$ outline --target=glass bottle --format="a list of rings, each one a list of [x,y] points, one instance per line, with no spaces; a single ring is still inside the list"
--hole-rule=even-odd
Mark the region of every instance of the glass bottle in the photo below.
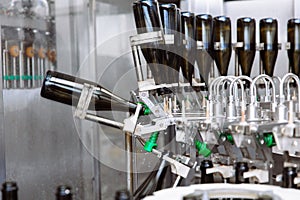
[[[249,170],[248,163],[244,162],[239,162],[236,164],[235,177],[235,183],[239,184],[242,183],[249,183],[249,178],[244,178],[243,176],[244,172],[250,171]]]
[[[118,190],[115,194],[115,200],[131,200],[130,193],[126,190]]]
[[[208,174],[206,173],[206,169],[214,167],[213,166],[213,164],[211,160],[203,160],[201,163],[200,167],[201,173],[201,184],[208,183],[214,183],[214,179],[213,174]]]
[[[240,67],[241,65],[242,73],[243,75],[250,76],[252,67],[254,60],[256,52],[256,38],[255,40],[256,34],[256,23],[254,18],[246,17],[244,18],[239,18],[237,21],[237,42],[243,42],[243,47],[239,48],[237,48],[238,60]]]
[[[160,30],[160,26],[159,7],[157,0],[140,0],[133,3],[133,10],[136,23],[137,31],[139,34],[143,33],[154,32]],[[161,84],[166,82],[164,77],[167,77],[167,72],[162,72],[161,67],[163,63],[162,59],[164,56],[160,50],[158,50],[159,46],[159,42],[154,42],[141,45],[142,52],[149,67],[152,73],[154,80],[156,84]]]
[[[179,68],[180,66],[178,58],[178,54],[175,50],[179,48],[179,33],[177,32],[178,28],[178,17],[177,12],[178,12],[177,8],[175,4],[161,4],[160,7],[160,11],[162,23],[164,30],[164,34],[168,35],[166,34],[174,35],[174,44],[162,44],[161,46],[161,50],[164,51],[163,55],[165,55],[165,63],[168,68],[166,71],[168,72],[168,83],[178,83],[179,75]]]
[[[16,182],[6,182],[2,184],[2,200],[18,200],[18,187]]]
[[[56,194],[56,200],[72,200],[72,196],[71,189],[69,186],[61,185],[63,186],[59,186],[57,189]]]
[[[181,31],[183,39],[182,50],[182,52],[181,67],[184,79],[184,82],[188,82],[188,83],[192,84],[192,80],[194,71],[195,55],[196,46],[195,37],[195,17],[194,13],[188,12],[182,12],[181,15]]]
[[[136,104],[119,97],[97,84],[90,81],[84,80],[76,77],[61,73],[53,71],[48,71],[44,80],[41,91],[41,96],[48,99],[69,105],[73,106],[77,106],[83,87],[85,83],[97,87],[97,90],[94,91],[89,106],[89,110],[104,111],[102,110],[109,111],[113,110],[120,111],[128,111],[134,113],[137,106]]]
[[[276,19],[270,18],[260,19],[260,43],[264,43],[264,49],[260,51],[261,60],[266,74],[270,76],[273,76],[274,69],[278,53],[278,24]]]
[[[287,26],[288,32],[287,36],[287,40],[290,44],[290,49],[288,49],[289,65],[291,69],[292,73],[296,74],[296,75],[300,76],[300,19],[290,19],[288,22]]]
[[[226,76],[228,71],[228,68],[232,52],[231,41],[231,21],[229,17],[221,16],[219,16],[214,18],[214,23],[213,25],[214,29],[213,34],[213,38],[214,46],[216,43],[218,47],[214,49],[214,59],[216,63],[218,69],[221,76]]]
[[[200,73],[202,82],[205,82],[208,86],[208,81],[209,73],[210,73],[213,62],[212,56],[213,50],[212,34],[213,32],[213,19],[211,15],[205,14],[201,14],[203,15],[197,15],[196,18],[196,31],[195,35],[196,37],[196,41],[200,41],[204,44],[203,45],[202,49],[197,49],[196,59]]]
[[[293,167],[285,167],[283,170],[283,176],[282,183],[282,187],[287,188],[297,188],[297,186],[298,185],[294,184],[294,180],[296,176],[297,178],[297,168]]]

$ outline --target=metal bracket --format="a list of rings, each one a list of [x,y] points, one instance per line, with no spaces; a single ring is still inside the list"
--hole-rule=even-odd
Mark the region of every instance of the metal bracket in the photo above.
[[[265,183],[269,182],[269,172],[268,170],[254,169],[256,170],[247,171],[249,172],[244,172],[243,177],[246,178],[250,178],[254,177],[257,178],[258,182],[261,183]]]
[[[221,166],[214,166],[216,167],[206,169],[206,173],[208,174],[219,173],[223,176],[222,177],[226,179],[227,178],[233,177],[235,172],[233,168],[233,166],[219,165]]]
[[[165,117],[167,116],[165,112],[163,110],[159,105],[154,105],[149,98],[149,93],[147,92],[140,92],[139,97],[140,95],[141,100],[147,105],[154,115],[156,117]]]
[[[93,93],[94,92],[96,87],[92,85],[85,83],[84,84],[80,97],[75,111],[74,113],[74,117],[77,117],[81,119],[85,119],[86,115],[87,115],[87,111],[90,104]]]
[[[124,122],[124,126],[123,131],[130,132],[130,133],[134,133],[135,128],[137,124],[137,119],[138,121],[139,114],[142,108],[142,105],[140,104],[138,104],[136,109],[135,114],[130,117],[125,119]]]

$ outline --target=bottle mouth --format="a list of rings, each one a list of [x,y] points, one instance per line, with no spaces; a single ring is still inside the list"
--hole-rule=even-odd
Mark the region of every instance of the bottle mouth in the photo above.
[[[181,15],[184,17],[194,17],[195,16],[194,13],[186,11],[185,12],[181,12]]]
[[[288,19],[288,23],[291,23],[300,24],[300,18],[293,18],[289,20]]]
[[[172,9],[176,10],[177,8],[176,4],[171,3],[167,3],[165,4],[160,4],[160,8],[167,9]]]
[[[237,20],[244,22],[249,23],[253,21],[254,21],[254,19],[250,17],[243,17],[245,18],[241,18]]]
[[[214,18],[214,19],[218,21],[225,22],[230,20],[229,17],[223,16],[218,16]]]
[[[2,191],[10,192],[13,191],[17,191],[18,189],[16,182],[5,182],[2,186]]]
[[[202,15],[197,15],[196,18],[199,19],[207,20],[212,19],[212,16],[208,14],[200,14]]]
[[[273,18],[267,18],[259,20],[262,22],[268,23],[272,23],[277,22],[277,20]]]

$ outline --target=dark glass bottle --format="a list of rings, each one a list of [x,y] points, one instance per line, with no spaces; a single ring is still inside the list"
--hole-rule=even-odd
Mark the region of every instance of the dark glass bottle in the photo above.
[[[237,49],[238,59],[239,65],[241,66],[242,72],[243,75],[250,76],[252,67],[254,60],[256,52],[256,23],[254,18],[244,17],[246,18],[239,18],[237,21],[237,42],[243,42],[243,47]]]
[[[120,190],[116,192],[115,196],[115,200],[130,200],[131,199],[130,194],[127,190]]]
[[[137,30],[139,34],[144,33],[159,31],[160,29],[161,22],[159,10],[159,5],[157,0],[139,0],[133,4],[133,10],[136,23]],[[163,66],[164,62],[165,55],[163,55],[163,51],[160,50],[160,46],[158,42],[154,42],[141,45],[142,52],[154,78],[156,84],[161,84],[167,82],[164,78],[168,75],[167,73],[162,66]]]
[[[297,169],[294,167],[285,167],[283,170],[283,174],[282,187],[287,188],[297,188],[297,186],[298,185],[294,184],[294,178],[297,177]]]
[[[205,14],[201,14],[203,15],[197,15],[196,18],[196,31],[195,35],[196,41],[200,41],[204,44],[202,49],[197,49],[196,58],[202,81],[203,82],[205,82],[208,86],[208,81],[209,73],[210,73],[213,62],[212,56],[213,50],[212,34],[213,32],[213,19],[211,15]]]
[[[213,164],[211,160],[203,160],[201,163],[200,167],[201,175],[201,181],[202,185],[204,183],[214,183],[214,181],[213,174],[208,174],[206,173],[206,169],[214,167],[213,166]]]
[[[218,44],[218,49],[214,49],[214,59],[216,63],[218,69],[221,76],[226,76],[228,71],[228,68],[232,52],[231,35],[231,21],[229,17],[221,16],[219,16],[214,18],[214,22],[213,27],[214,27],[213,34],[213,42]]]
[[[243,176],[244,172],[250,171],[249,170],[249,168],[247,163],[245,162],[239,162],[236,164],[235,177],[235,183],[239,184],[242,183],[249,183],[249,178],[244,178]]]
[[[288,32],[287,36],[287,40],[290,44],[290,49],[288,50],[289,64],[291,68],[292,72],[300,77],[300,19],[290,19],[288,22],[287,26]]]
[[[182,12],[181,15],[181,31],[183,39],[182,50],[181,68],[185,82],[189,82],[191,85],[194,71],[195,55],[196,46],[195,37],[195,17],[194,13],[188,12]]]
[[[94,91],[89,107],[90,110],[102,111],[104,110],[108,111],[112,110],[121,111],[128,111],[134,113],[136,108],[136,104],[123,99],[115,95],[109,91],[95,83],[72,76],[65,74],[53,71],[48,71],[44,80],[41,91],[41,95],[42,97],[72,106],[77,106],[84,84],[86,83],[98,88]]]
[[[160,10],[163,28],[164,28],[164,34],[170,34],[174,35],[174,44],[162,44],[161,50],[164,51],[161,55],[165,56],[165,60],[164,64],[167,66],[167,70],[168,74],[167,77],[168,83],[178,83],[179,73],[179,68],[180,66],[176,50],[178,49],[179,45],[179,35],[177,31],[178,29],[178,16],[177,12],[178,12],[177,8],[175,4],[161,4],[160,6]]]
[[[57,189],[56,194],[56,200],[72,200],[72,197],[71,188],[67,186],[63,185],[61,187],[60,185]]]
[[[18,200],[18,187],[16,182],[6,182],[2,184],[2,200]]]
[[[261,58],[264,70],[265,70],[265,74],[270,75],[268,76],[273,76],[273,74],[277,57],[278,53],[278,24],[276,19],[270,18],[260,19],[260,43],[264,43],[264,50],[261,50],[260,53]]]

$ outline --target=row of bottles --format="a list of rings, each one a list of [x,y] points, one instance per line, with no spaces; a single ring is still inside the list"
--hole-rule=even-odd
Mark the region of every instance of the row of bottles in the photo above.
[[[18,200],[18,187],[16,182],[6,182],[2,184],[2,200]],[[72,200],[73,198],[71,187],[64,185],[60,185],[62,186],[58,186],[55,194],[56,198],[56,200]],[[126,190],[120,190],[115,193],[115,200],[130,200],[132,199],[130,193]]]
[[[295,167],[285,167],[283,168],[282,179],[282,187],[287,188],[297,188],[297,186],[294,182],[294,180],[297,176],[297,168]],[[244,178],[243,174],[249,171],[250,170],[247,162],[237,162],[235,166],[235,183],[239,184],[244,183],[248,183],[250,182],[249,178]],[[208,174],[206,173],[206,169],[212,168],[213,164],[211,160],[203,160],[201,163],[200,167],[201,175],[201,182],[202,184],[207,183],[214,183],[214,178],[213,174]]]
[[[50,6],[48,0],[11,0],[9,4],[3,5],[0,4],[0,14],[8,16],[24,17],[28,17],[38,19],[46,19],[50,18]]]
[[[178,75],[180,68],[184,77],[187,82],[191,83],[194,75],[194,65],[197,63],[202,81],[208,82],[208,76],[214,60],[219,71],[220,75],[224,76],[228,74],[228,69],[233,47],[231,39],[231,21],[229,17],[223,16],[213,17],[210,15],[204,14],[195,16],[192,12],[181,12],[179,8],[174,4],[160,4],[155,0],[140,0],[133,3],[133,8],[138,34],[147,33],[161,30],[162,29],[165,35],[174,34],[174,44],[162,44],[158,42],[149,43],[141,45],[143,55],[150,68],[156,84],[169,83],[174,83],[178,82]],[[257,49],[256,34],[256,23],[255,18],[245,17],[237,20],[237,44],[236,51],[238,58],[238,62],[241,67],[242,74],[250,76],[253,63]],[[276,19],[270,18],[266,18],[259,21],[259,29],[260,43],[259,48],[263,69],[262,73],[273,76],[274,70],[279,48],[278,39],[278,23]],[[288,41],[290,45],[288,52],[289,59],[292,72],[300,76],[300,42],[298,41],[300,37],[300,19],[292,19],[288,21]]]
[[[18,200],[18,187],[16,182],[4,182],[2,186],[2,200]],[[56,200],[72,200],[72,197],[73,195],[69,186],[62,185],[58,187],[55,196],[56,196]]]
[[[54,69],[56,65],[56,56],[55,37],[54,33],[46,31],[42,31],[34,29],[24,28],[19,28],[3,26],[1,36],[2,42],[2,62],[3,84],[3,88],[9,89],[22,88],[33,88],[40,87],[44,77],[45,72],[49,69]]]

